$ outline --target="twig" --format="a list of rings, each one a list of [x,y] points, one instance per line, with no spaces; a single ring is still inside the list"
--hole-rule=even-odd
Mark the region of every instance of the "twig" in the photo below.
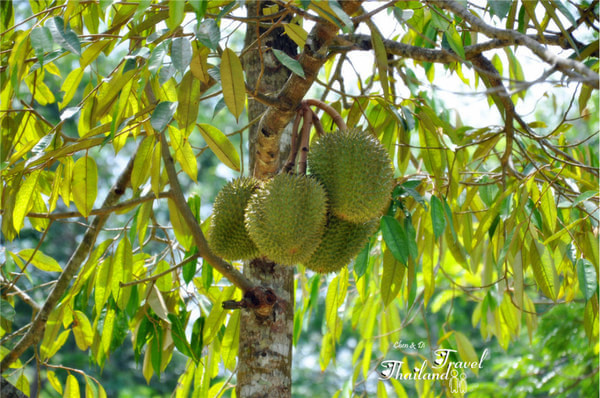
[[[307,168],[307,159],[309,148],[310,130],[312,125],[313,113],[310,108],[306,107],[303,113],[303,123],[301,135],[300,158],[298,164],[298,173],[305,176]]]
[[[345,122],[339,113],[332,107],[328,105],[321,101],[313,99],[308,99],[302,102],[310,106],[315,106],[329,114],[340,130],[349,130]]]

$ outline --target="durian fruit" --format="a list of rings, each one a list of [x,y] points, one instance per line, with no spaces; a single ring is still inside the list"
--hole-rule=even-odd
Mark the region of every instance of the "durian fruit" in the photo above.
[[[304,262],[305,267],[319,273],[323,273],[336,272],[346,265],[362,250],[369,238],[378,228],[379,223],[378,219],[371,220],[364,223],[353,223],[338,218],[331,215],[320,245],[308,261]]]
[[[319,244],[326,225],[326,194],[321,184],[313,178],[302,175],[279,174],[269,181],[251,197],[245,215],[246,227],[251,238],[259,249],[261,253],[276,263],[287,265],[293,265],[307,261]]]
[[[366,222],[380,216],[389,204],[393,187],[393,171],[389,155],[377,139],[367,132],[355,129],[346,131],[340,131],[323,135],[311,146],[308,158],[308,164],[310,171],[323,185],[327,191],[330,211],[339,218],[356,223]]]
[[[233,180],[226,184],[218,194],[215,199],[211,224],[208,235],[208,240],[210,248],[214,251],[214,253],[227,260],[245,260],[259,257],[260,253],[254,243],[250,238],[245,227],[244,212],[250,198],[253,193],[257,188],[259,184],[258,180],[250,177],[241,177]]]

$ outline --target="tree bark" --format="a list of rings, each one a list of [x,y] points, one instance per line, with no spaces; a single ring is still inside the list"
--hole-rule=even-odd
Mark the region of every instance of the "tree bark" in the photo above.
[[[265,318],[256,315],[253,311],[243,310],[241,315],[237,381],[237,397],[291,397],[291,376],[294,297],[293,292],[293,267],[281,266],[265,260],[258,259],[244,265],[244,275],[256,285],[272,289],[278,299],[278,304],[274,307],[271,315]],[[284,34],[280,26],[259,38],[266,30],[264,23],[274,23],[276,20],[263,20],[260,28],[256,23],[248,23],[245,39],[245,54],[242,60],[248,85],[252,90],[269,95],[276,94],[289,78],[290,72],[278,62],[268,48],[276,48],[292,56],[296,55],[296,45]],[[256,154],[263,149],[256,147],[258,123],[250,127],[249,142],[250,170],[259,171],[255,168]],[[264,104],[249,98],[248,105],[248,119],[253,120],[263,114],[268,107]],[[262,15],[262,10],[269,2],[250,0],[247,4],[248,18]],[[286,140],[279,140],[277,150],[286,151]],[[255,171],[254,175],[260,179],[269,176]]]

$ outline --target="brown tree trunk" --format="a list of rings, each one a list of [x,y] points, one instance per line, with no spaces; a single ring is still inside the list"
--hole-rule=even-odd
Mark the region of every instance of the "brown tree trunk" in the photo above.
[[[249,280],[259,286],[272,289],[277,296],[279,301],[270,316],[264,319],[257,317],[253,311],[242,311],[241,315],[237,381],[237,396],[245,398],[250,397],[291,397],[292,342],[294,301],[293,286],[293,267],[282,266],[260,259],[245,264],[244,273]],[[268,48],[275,48],[294,56],[296,45],[283,34],[283,29],[278,27],[259,39],[259,35],[266,31],[275,20],[263,20],[260,27],[255,23],[248,24],[245,40],[246,55],[242,59],[248,85],[262,94],[275,95],[289,78],[289,71],[279,64]],[[250,130],[249,149],[251,170],[255,170],[256,152],[262,149],[256,147],[258,123],[254,123]],[[262,115],[268,107],[249,98],[248,117],[251,121]],[[259,1],[249,1],[247,5],[248,17],[255,17],[262,14],[261,10],[269,2]],[[254,172],[256,177],[264,178],[269,176]],[[278,149],[285,151],[285,145],[280,144]],[[278,153],[272,155],[285,159]]]

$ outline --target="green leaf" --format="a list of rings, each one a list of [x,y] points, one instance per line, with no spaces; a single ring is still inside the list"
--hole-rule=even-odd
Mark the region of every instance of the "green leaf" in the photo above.
[[[33,204],[34,194],[38,179],[41,173],[41,170],[36,170],[29,175],[25,181],[21,185],[16,195],[13,213],[13,226],[17,232],[23,228],[25,216]]]
[[[545,183],[542,189],[543,193],[540,199],[540,209],[545,221],[549,228],[550,232],[554,232],[556,227],[557,219],[557,209],[554,197],[552,191],[547,183]]]
[[[169,30],[173,31],[179,28],[184,19],[184,14],[185,2],[180,0],[169,0],[169,4],[168,8],[169,12],[169,16],[166,22]]]
[[[39,63],[43,65],[44,56],[45,52],[52,49],[53,40],[49,29],[45,27],[37,27],[32,30],[30,34],[30,38],[31,44],[34,50]]]
[[[54,41],[64,49],[80,56],[81,56],[81,45],[78,37],[76,33],[70,30],[65,30],[65,25],[64,21],[62,17],[53,17],[46,22],[46,27],[49,29]]]
[[[469,339],[463,334],[461,332],[455,331],[454,334],[457,344],[458,352],[461,358],[463,363],[474,363],[479,361],[479,358],[476,353]],[[473,367],[475,368],[471,368],[475,374],[478,374],[478,367]]]
[[[23,249],[17,254],[26,261],[30,260],[30,263],[39,269],[43,271],[54,272],[63,272],[60,266],[56,260],[49,256],[48,256],[39,250],[35,251],[36,250],[30,248],[28,249]],[[33,255],[33,258],[30,257]]]
[[[586,301],[590,299],[594,294],[597,290],[598,285],[598,281],[595,269],[593,265],[589,260],[585,259],[578,259],[576,265],[579,284],[580,289]]]
[[[153,136],[146,136],[140,144],[135,156],[131,177],[131,187],[135,193],[139,188],[149,177],[151,168],[152,156],[154,148],[155,140]]]
[[[383,272],[381,278],[381,297],[386,308],[397,296],[402,286],[406,267],[399,263],[390,250],[384,250],[383,255]]]
[[[305,78],[304,70],[299,62],[286,54],[282,51],[276,49],[272,49],[274,55],[279,61],[283,65],[295,74],[303,78]]]
[[[237,120],[241,114],[244,108],[246,97],[245,84],[242,66],[240,60],[233,50],[226,48],[222,54],[220,72],[224,99],[228,108]]]
[[[187,356],[196,360],[192,353],[191,348],[188,343],[185,334],[185,330],[179,318],[173,314],[169,314],[168,317],[171,322],[171,335],[176,348],[183,354]]]
[[[150,122],[152,127],[158,132],[162,132],[170,122],[174,115],[176,111],[178,103],[176,102],[160,102],[156,107],[152,114]]]
[[[178,106],[175,115],[179,128],[179,129],[183,131],[185,136],[188,136],[196,121],[198,115],[201,90],[201,81],[194,77],[192,71],[188,71],[184,76],[179,86],[177,95],[178,99]]]
[[[191,344],[191,349],[194,355],[197,359],[202,357],[203,342],[203,338],[205,318],[201,317],[195,321],[192,329]]]
[[[408,260],[409,246],[406,234],[400,223],[392,216],[385,215],[381,219],[381,229],[383,238],[387,246],[395,258],[403,264],[406,265]]]
[[[72,184],[72,191],[73,199],[77,208],[82,214],[86,218],[92,210],[97,194],[97,167],[93,158],[89,156],[84,156],[77,160],[74,165]]]
[[[493,1],[489,1],[488,4],[490,8],[490,14],[497,16],[501,19],[503,19],[507,16],[510,9],[512,5],[512,0],[495,0]]]
[[[171,59],[175,68],[182,73],[183,73],[188,66],[189,66],[192,59],[192,52],[193,54],[191,43],[187,37],[179,37],[172,40],[171,51]],[[177,3],[184,4],[184,1],[174,1]]]
[[[431,206],[431,216],[434,235],[436,240],[442,235],[446,227],[446,223],[445,212],[442,202],[436,196],[432,196],[430,204]]]
[[[197,124],[198,127],[207,144],[215,154],[219,160],[232,169],[239,172],[240,170],[240,159],[237,151],[229,139],[217,128],[208,124]]]
[[[354,263],[354,271],[356,275],[358,279],[364,275],[368,265],[370,248],[370,241],[365,246],[357,256]]]
[[[538,241],[534,241],[530,250],[531,266],[533,270],[536,283],[542,292],[549,298],[556,301],[558,286],[559,288],[558,278],[553,259],[548,249],[539,242]]]
[[[371,40],[372,44],[375,54],[375,59],[377,67],[379,74],[379,79],[385,98],[389,98],[389,94],[388,69],[388,61],[387,52],[384,45],[383,39],[378,29],[373,23],[368,23],[369,27],[371,31]]]
[[[465,54],[464,49],[461,38],[456,29],[454,25],[450,25],[446,31],[445,36],[449,44],[453,51],[463,59],[465,58]]]
[[[220,31],[218,26],[215,20],[211,19],[205,19],[197,26],[196,37],[200,42],[207,47],[212,50],[216,50],[218,46],[220,39]]]

